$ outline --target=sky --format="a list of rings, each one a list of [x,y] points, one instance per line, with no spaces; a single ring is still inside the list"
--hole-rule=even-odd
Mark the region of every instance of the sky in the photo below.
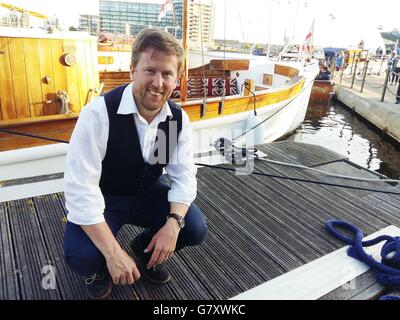
[[[297,43],[302,42],[309,31],[313,20],[315,20],[314,33],[314,44],[322,46],[355,46],[363,39],[367,48],[376,48],[382,44],[377,28],[380,24],[384,30],[400,29],[399,11],[395,9],[395,0],[381,0],[377,1],[365,0],[308,0],[194,0],[200,3],[214,2],[215,6],[214,38],[232,40],[265,43],[269,42],[281,44],[285,36]],[[66,26],[77,24],[78,14],[95,14],[98,9],[98,0],[6,0],[5,2],[21,7],[49,15],[56,14],[64,20]],[[152,2],[163,3],[165,0],[140,0],[144,2]]]
[[[296,42],[303,42],[315,18],[314,37],[314,44],[324,46],[355,46],[363,39],[367,47],[375,47],[380,40],[377,28],[381,24],[385,30],[400,29],[399,10],[395,10],[395,1],[391,0],[367,1],[355,0],[337,0],[333,1],[323,0],[214,0],[216,7],[216,17],[222,17],[227,16],[226,23],[226,33],[239,40],[243,39],[247,42],[267,42],[278,43],[283,41],[285,35]],[[224,24],[220,22],[220,27],[215,29],[215,37],[220,39],[224,37]],[[225,13],[225,3],[227,4]]]

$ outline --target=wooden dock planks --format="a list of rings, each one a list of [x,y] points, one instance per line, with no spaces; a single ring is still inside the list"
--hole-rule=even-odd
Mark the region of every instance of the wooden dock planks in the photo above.
[[[10,225],[8,217],[5,203],[0,203],[0,268],[1,282],[0,289],[0,299],[2,300],[6,298],[8,299],[17,300],[20,298],[20,294],[19,290],[18,279],[16,275],[15,256],[12,244]]]
[[[17,200],[8,205],[8,213],[11,229],[13,248],[15,252],[15,264],[16,268],[15,273],[18,279],[20,286],[20,294],[22,300],[40,299],[59,299],[59,291],[55,290],[44,290],[42,287],[42,271],[46,266],[51,265],[52,261],[50,259],[43,234],[41,231],[41,226],[38,221],[32,200],[25,201],[21,200]]]
[[[156,299],[178,300],[197,299],[228,299],[317,259],[344,246],[342,242],[330,236],[324,229],[323,224],[328,219],[334,218],[346,220],[360,227],[365,234],[371,234],[391,224],[399,227],[400,201],[398,196],[370,193],[362,198],[345,189],[258,176],[235,176],[231,173],[210,168],[200,168],[198,172],[198,196],[195,202],[205,214],[209,228],[209,234],[201,246],[183,249],[167,264],[175,280],[164,286],[155,286],[142,279],[133,286],[114,287],[111,299],[151,300]],[[54,194],[0,204],[0,227],[2,231],[8,229],[9,239],[2,233],[1,252],[10,258],[2,264],[0,270],[4,285],[0,298],[5,299],[15,296],[25,299],[85,299],[84,289],[81,278],[70,271],[63,258],[62,242],[65,210],[63,194]],[[259,147],[270,159],[293,162],[316,167],[328,163],[344,163],[343,157],[320,147],[286,142],[278,142]],[[369,299],[383,293],[374,280],[365,276],[357,290],[351,292],[338,290],[320,299]],[[256,171],[299,178],[327,181],[331,178],[304,171],[256,161]],[[52,292],[42,292],[40,268],[45,262],[55,266],[58,272],[57,289]],[[141,230],[137,227],[125,226],[118,235],[119,242],[130,254],[129,241]],[[400,191],[400,187],[386,186],[391,190]],[[22,277],[13,276],[17,270]]]

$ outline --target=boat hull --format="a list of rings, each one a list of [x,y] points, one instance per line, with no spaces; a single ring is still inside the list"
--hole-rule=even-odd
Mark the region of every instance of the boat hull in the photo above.
[[[328,104],[334,94],[334,82],[329,80],[315,80],[312,89],[310,98],[310,102],[314,104]]]
[[[255,130],[248,126],[249,119],[254,112],[251,108],[248,111],[221,118],[217,118],[203,121],[196,121],[192,122],[194,146],[195,153],[202,153],[210,151],[210,146],[222,137],[231,141],[235,140],[235,146],[253,146],[254,144],[261,143],[255,136]],[[262,128],[263,143],[272,142],[289,134],[297,129],[304,120],[309,102],[311,87],[310,85],[296,95],[278,103],[262,106],[258,106],[256,110],[260,123],[259,127]]]
[[[63,141],[69,141],[77,120],[78,118],[78,114],[67,116],[62,115],[46,117],[44,119],[36,118],[31,121],[25,121],[20,123],[16,122],[12,122],[8,124],[2,124],[0,127],[0,152],[3,151],[53,144],[57,142],[28,136],[24,136],[23,134],[43,137]],[[5,132],[1,130],[5,130],[13,133]]]
[[[32,175],[42,175],[63,172],[65,164],[68,145],[60,143],[38,146],[38,144],[46,144],[53,143],[48,141],[21,137],[19,141],[19,146],[26,144],[32,147],[17,150],[7,149],[11,151],[2,152],[0,159],[0,171],[7,176],[0,175],[1,180],[17,179],[28,176],[29,171]],[[309,100],[312,82],[297,95],[281,102],[257,108],[257,114],[261,121],[266,121],[261,125],[263,128],[263,142],[272,142],[289,134],[298,128],[304,120]],[[194,154],[196,155],[215,150],[212,143],[221,138],[225,138],[231,141],[248,130],[247,121],[253,110],[213,119],[192,121],[194,148]],[[77,119],[70,119],[63,124],[65,136],[56,136],[68,141]],[[236,139],[235,145],[239,147],[243,145],[251,146],[254,138],[251,132],[241,138]],[[29,132],[29,126],[23,126],[12,130]],[[42,132],[38,135],[52,136],[48,130],[47,133]],[[63,122],[53,122],[59,125]]]

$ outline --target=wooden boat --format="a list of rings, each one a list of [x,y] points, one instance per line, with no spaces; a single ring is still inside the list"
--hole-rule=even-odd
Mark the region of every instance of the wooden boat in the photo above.
[[[129,72],[97,72],[96,67],[96,43],[94,38],[80,33],[48,34],[32,30],[24,31],[23,36],[11,28],[2,28],[0,35],[0,68],[5,71],[0,74],[0,128],[28,134],[34,134],[62,140],[68,140],[80,111],[83,106],[98,95],[101,80],[105,83],[104,92],[123,83],[129,82]],[[296,129],[304,119],[312,84],[317,68],[304,73],[300,63],[290,65],[243,60],[213,60],[204,67],[196,68],[189,71],[189,100],[181,104],[193,123],[195,138],[200,141],[200,137],[211,134],[207,142],[199,142],[198,152],[206,151],[212,139],[218,140],[217,133],[226,130],[245,130],[248,124],[247,120],[253,114],[254,105],[262,122],[292,99],[297,98],[285,107],[279,114],[268,122],[264,134],[265,141],[273,141]],[[51,143],[52,142],[0,132],[0,150],[8,150]],[[223,81],[226,81],[227,93],[225,98],[222,93]],[[244,83],[249,90],[240,91]],[[179,99],[179,85],[177,91]],[[206,103],[203,97],[207,96]]]
[[[310,103],[313,104],[328,104],[332,98],[334,94],[334,88],[335,84],[334,81],[330,80],[315,80],[312,89],[310,99]]]
[[[18,29],[2,27],[0,31],[0,92],[0,129],[6,129],[31,134],[43,135],[47,137],[68,140],[77,118],[82,107],[96,96],[96,92],[100,87],[98,73],[95,66],[97,61],[96,48],[96,39],[85,34],[79,33],[48,34],[40,30],[24,29],[22,34]],[[7,150],[44,144],[48,142],[0,132],[0,150]]]
[[[53,144],[49,146],[38,146],[56,142],[37,139],[27,135],[36,135],[61,140],[68,140],[81,109],[102,91],[100,80],[104,82],[104,92],[130,80],[127,72],[103,71],[99,73],[97,69],[97,45],[94,38],[77,33],[49,34],[35,30],[2,28],[0,34],[0,68],[6,71],[0,74],[0,131],[0,152],[0,166],[4,167],[15,162],[27,163],[27,155],[45,163],[50,158],[58,157],[61,163],[67,149],[67,145]],[[265,59],[261,60],[229,60],[215,59],[204,66],[187,71],[173,94],[173,98],[182,99],[181,106],[187,113],[192,123],[195,154],[210,151],[214,142],[224,138],[234,141],[236,146],[244,145],[249,146],[259,143],[270,142],[289,134],[303,122],[308,104],[313,83],[318,70],[317,63],[305,65],[302,61],[292,62],[275,62]],[[183,46],[187,51],[187,1],[184,0]],[[13,152],[13,149],[33,147],[19,152]],[[16,135],[17,131],[25,136]],[[44,167],[39,164],[37,168]]]

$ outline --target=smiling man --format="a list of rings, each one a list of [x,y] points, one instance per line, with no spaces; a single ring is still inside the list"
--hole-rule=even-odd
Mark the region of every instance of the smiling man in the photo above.
[[[185,59],[182,47],[169,33],[154,29],[147,29],[138,35],[132,48],[131,71],[132,84],[115,89],[87,105],[82,111],[70,141],[65,172],[65,192],[68,217],[64,238],[65,257],[70,268],[84,277],[88,296],[93,299],[103,299],[110,295],[112,284],[131,285],[143,275],[151,282],[162,285],[172,278],[163,263],[172,257],[173,253],[187,246],[199,245],[205,239],[207,228],[203,215],[197,206],[192,203],[196,196],[196,168],[193,162],[192,131],[187,114],[168,99],[176,85],[176,80],[181,76]],[[143,227],[144,231],[132,240],[131,246],[134,256],[130,256],[116,240],[117,233],[125,223]],[[163,168],[168,173],[170,185],[166,184],[162,176]]]

